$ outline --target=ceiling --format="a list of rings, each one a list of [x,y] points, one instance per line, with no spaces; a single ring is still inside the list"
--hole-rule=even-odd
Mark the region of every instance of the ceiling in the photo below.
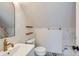
[[[76,18],[75,13],[76,15],[76,9],[75,11],[76,7],[75,2],[22,2],[24,3],[20,3],[20,5],[22,9],[23,10],[25,15],[27,19],[30,23],[32,25],[38,27],[60,27],[58,26],[67,27],[76,27]]]

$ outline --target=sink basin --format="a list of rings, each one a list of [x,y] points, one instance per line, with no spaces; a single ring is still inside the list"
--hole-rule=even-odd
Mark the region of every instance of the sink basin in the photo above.
[[[30,51],[32,51],[33,48],[34,50],[34,45],[32,44],[27,44],[17,43],[19,44],[15,44],[13,48],[11,47],[7,49],[9,50],[5,52],[3,51],[0,52],[0,56],[24,56],[28,55]]]

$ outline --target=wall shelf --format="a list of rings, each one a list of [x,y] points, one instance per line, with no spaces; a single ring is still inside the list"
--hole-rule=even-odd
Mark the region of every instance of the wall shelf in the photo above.
[[[26,26],[26,28],[33,28],[33,26]]]
[[[30,35],[34,33],[33,32],[30,32],[26,33],[26,35]]]

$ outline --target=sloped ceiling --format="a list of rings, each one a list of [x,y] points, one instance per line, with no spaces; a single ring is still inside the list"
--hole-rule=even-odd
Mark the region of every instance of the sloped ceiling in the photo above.
[[[25,3],[20,3],[21,7],[23,10],[26,16],[26,18],[30,23],[32,25],[36,27],[57,27],[61,26],[66,27],[75,27],[76,25],[76,14],[75,16],[76,13],[75,8],[76,10],[75,2],[29,2],[31,3],[27,2],[23,2]]]

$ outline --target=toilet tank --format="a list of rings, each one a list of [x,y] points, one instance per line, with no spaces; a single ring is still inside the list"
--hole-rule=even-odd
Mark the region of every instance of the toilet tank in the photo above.
[[[38,46],[42,46],[46,48],[48,52],[58,53],[62,53],[62,48],[63,50],[62,43],[62,38],[63,38],[62,34],[62,30],[49,30],[45,28],[41,28],[43,29],[37,29],[35,30],[36,38],[36,45]]]

